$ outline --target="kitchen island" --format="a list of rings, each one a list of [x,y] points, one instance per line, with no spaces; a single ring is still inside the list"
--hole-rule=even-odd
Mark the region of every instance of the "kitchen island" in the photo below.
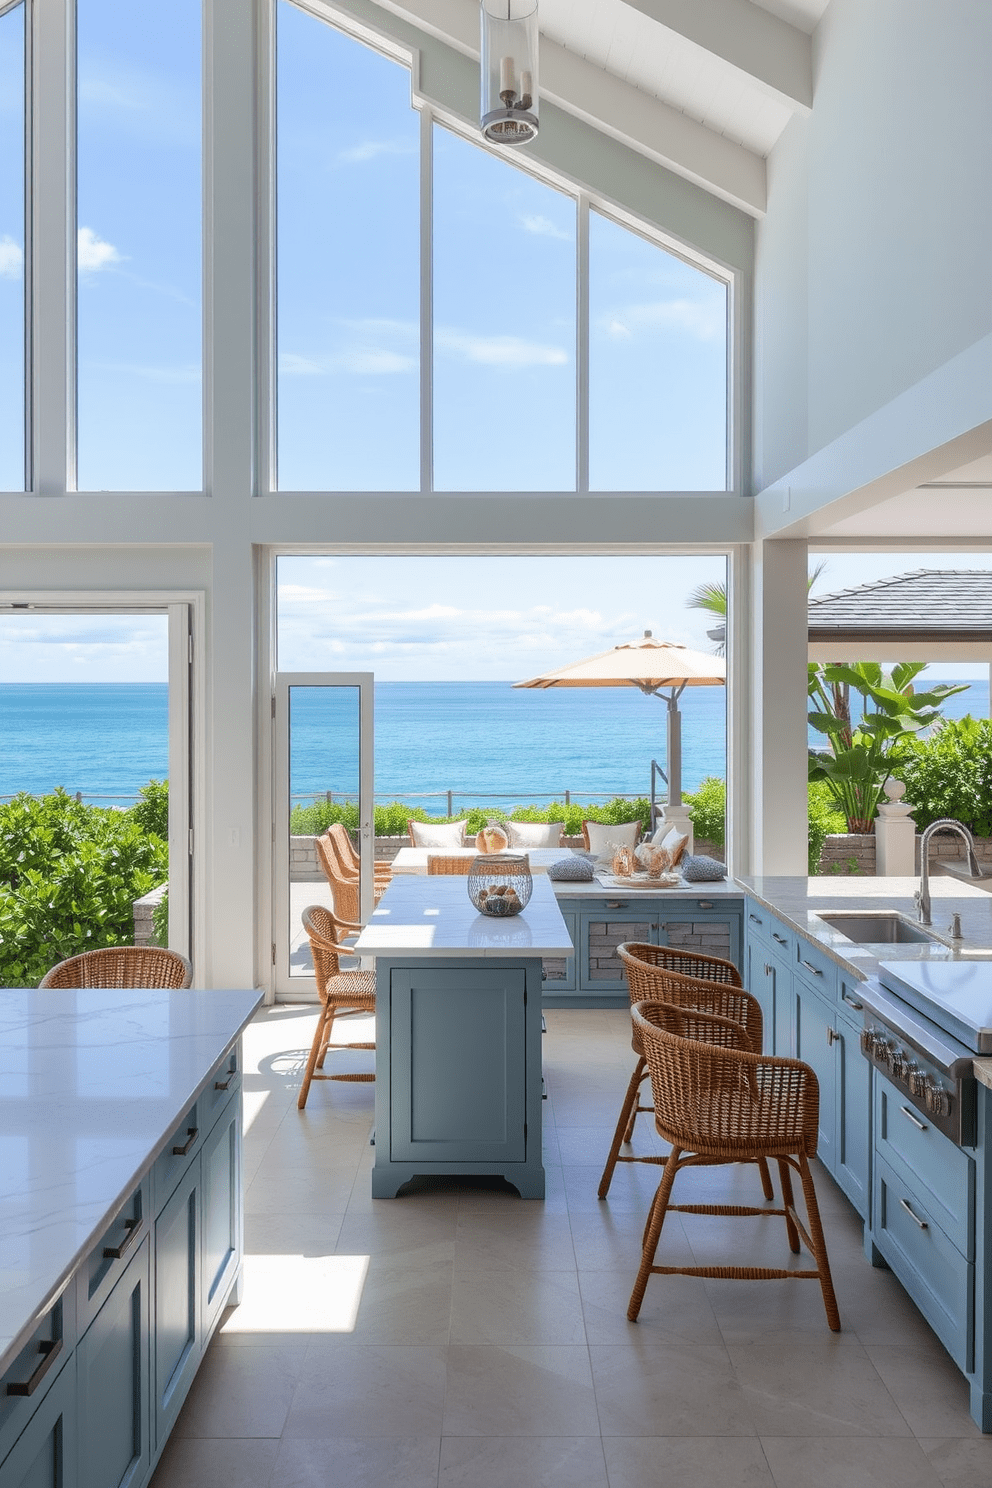
[[[979,1057],[992,1043],[992,896],[953,878],[931,878],[933,926],[922,941],[913,900],[917,879],[740,879],[746,894],[746,982],[763,1006],[767,1050],[802,1058],[815,1069],[820,1087],[818,1156],[865,1221],[865,1251],[871,1263],[891,1268],[969,1382],[972,1416],[984,1432],[992,1431],[992,1059]],[[890,944],[871,937],[898,936]]]
[[[547,876],[535,876],[531,900],[521,914],[499,919],[478,913],[468,898],[466,877],[408,876],[393,880],[355,945],[356,953],[376,959],[376,1152],[372,1178],[373,1197],[392,1198],[412,1178],[429,1174],[502,1176],[526,1198],[543,1198],[541,1034],[542,957],[570,958],[573,946]]]
[[[240,1035],[262,998],[254,991],[0,989],[0,1488],[38,1482],[137,1488],[150,1477],[223,1309],[239,1285],[242,1248]]]

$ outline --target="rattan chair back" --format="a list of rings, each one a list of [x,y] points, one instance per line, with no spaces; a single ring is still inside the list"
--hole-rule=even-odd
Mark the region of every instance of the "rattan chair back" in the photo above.
[[[331,839],[326,833],[315,838],[316,855],[331,891],[336,918],[353,923],[359,922],[361,917],[360,900],[360,879],[344,872],[340,866],[338,856]]]
[[[429,875],[469,875],[475,861],[472,856],[462,855],[443,855],[429,854],[427,860],[427,870]]]
[[[179,989],[189,988],[193,979],[190,962],[178,952],[159,947],[145,946],[121,946],[84,952],[66,959],[51,968],[38,986],[45,988],[120,988],[125,989],[148,988]]]
[[[328,826],[326,835],[330,838],[336,849],[338,860],[346,874],[350,873],[356,877],[360,875],[361,867],[360,855],[355,847],[350,835],[343,823],[335,823]],[[392,870],[388,864],[375,862],[372,868],[376,879],[388,883],[392,877]]]

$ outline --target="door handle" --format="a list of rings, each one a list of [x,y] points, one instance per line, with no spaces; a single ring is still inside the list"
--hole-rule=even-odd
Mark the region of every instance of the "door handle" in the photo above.
[[[180,1156],[184,1156],[188,1154],[198,1135],[198,1127],[187,1129],[187,1135],[188,1139],[186,1143],[182,1145],[174,1145],[172,1149],[173,1155]]]
[[[908,1202],[904,1199],[900,1199],[899,1203],[909,1215],[916,1225],[922,1230],[928,1229],[928,1224],[917,1216]]]
[[[142,1221],[141,1216],[124,1220],[126,1235],[120,1246],[104,1246],[102,1256],[106,1259],[121,1259],[136,1239],[142,1228]]]
[[[11,1396],[30,1396],[37,1389],[63,1350],[63,1339],[54,1340],[42,1340],[39,1345],[42,1358],[27,1381],[9,1382],[6,1387],[6,1395]]]

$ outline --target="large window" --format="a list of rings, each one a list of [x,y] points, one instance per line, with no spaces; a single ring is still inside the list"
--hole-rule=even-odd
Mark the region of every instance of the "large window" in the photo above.
[[[652,491],[726,490],[728,477],[728,280],[666,247],[649,224],[624,224],[560,181],[543,180],[537,158],[491,150],[438,121],[422,130],[411,100],[409,70],[287,0],[278,0],[278,484],[283,490]]]
[[[173,0],[165,7],[128,0],[77,0],[78,98],[77,151],[78,428],[77,485],[84,490],[199,490],[202,486],[201,60],[200,0]]]
[[[0,490],[23,490],[25,473],[24,420],[25,342],[24,262],[25,230],[25,7],[22,2],[0,13]]]

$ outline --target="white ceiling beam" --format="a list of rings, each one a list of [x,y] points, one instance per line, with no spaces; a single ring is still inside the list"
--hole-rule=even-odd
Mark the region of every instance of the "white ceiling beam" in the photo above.
[[[763,158],[546,37],[541,38],[541,96],[556,105],[754,217],[763,216],[766,204],[766,172]],[[375,0],[378,5],[476,60],[480,54],[478,8],[461,0]]]
[[[621,0],[625,4],[729,64],[774,98],[796,111],[809,113],[813,99],[812,49],[810,35],[747,0]]]

